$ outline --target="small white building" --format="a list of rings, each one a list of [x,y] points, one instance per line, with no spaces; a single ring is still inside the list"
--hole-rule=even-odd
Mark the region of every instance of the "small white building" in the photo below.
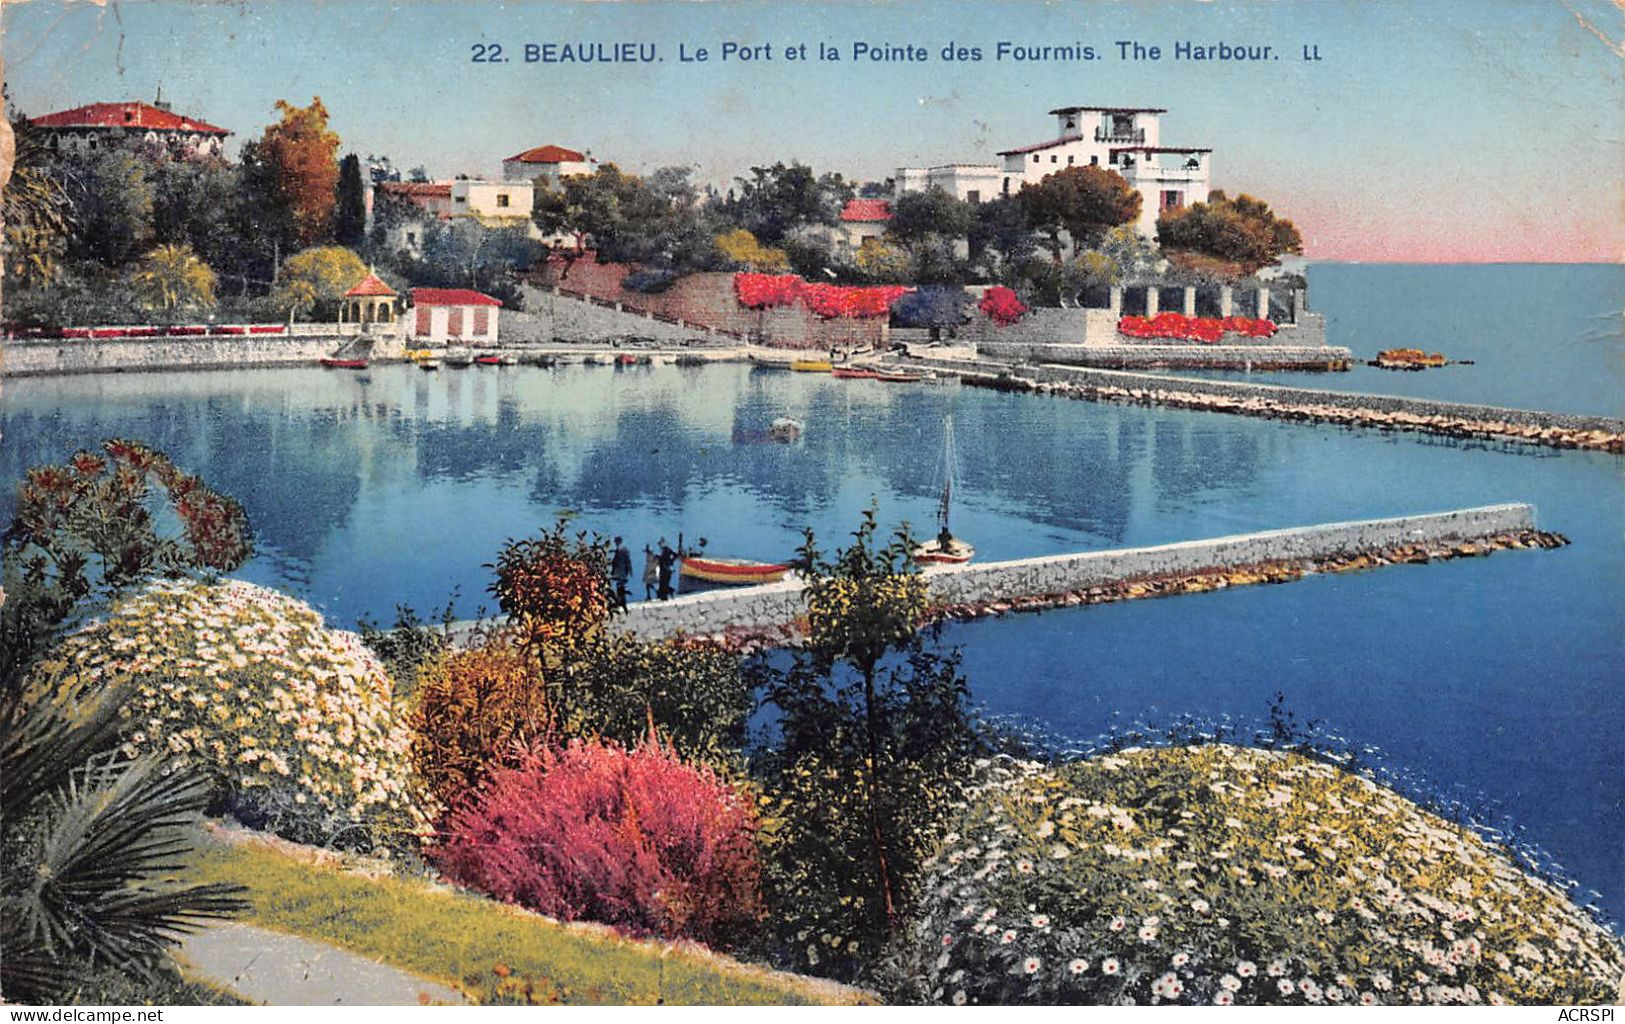
[[[1003,191],[1004,174],[1002,166],[995,164],[961,164],[955,163],[926,168],[897,168],[894,184],[896,197],[911,192],[920,192],[937,187],[965,202],[976,203],[995,198]]]
[[[489,227],[510,227],[531,225],[535,190],[535,183],[528,181],[508,181],[496,182],[479,179],[462,178],[451,182],[451,218],[472,217]]]
[[[543,145],[525,151],[503,160],[504,181],[526,181],[541,184],[545,187],[557,187],[563,177],[581,174],[591,174],[596,170],[597,162],[580,152],[554,145]]]
[[[1161,108],[1100,107],[1072,106],[1049,111],[1057,120],[1056,136],[1049,140],[999,152],[1003,165],[948,165],[930,168],[899,168],[895,181],[898,195],[938,185],[965,199],[975,183],[979,199],[991,198],[992,193],[1015,194],[1024,183],[1035,183],[1056,172],[1075,166],[1104,166],[1122,175],[1142,196],[1142,209],[1136,228],[1143,234],[1154,237],[1156,220],[1165,211],[1208,200],[1212,150],[1204,147],[1172,147],[1161,145],[1160,118],[1167,111]]]
[[[415,288],[410,291],[414,309],[411,321],[411,339],[417,343],[440,346],[451,344],[495,344],[498,339],[498,316],[502,303],[493,297],[471,289]]]
[[[857,250],[867,241],[882,239],[887,229],[891,218],[890,201],[883,199],[855,199],[846,202],[839,216],[839,223],[830,234],[831,240],[837,248]]]

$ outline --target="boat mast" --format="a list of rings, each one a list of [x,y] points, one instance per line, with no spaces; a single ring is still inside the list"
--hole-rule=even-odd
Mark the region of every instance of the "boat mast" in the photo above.
[[[950,416],[945,419],[944,485],[939,505],[938,518],[941,530],[946,531],[949,527],[949,514],[952,493],[954,456],[952,420]]]

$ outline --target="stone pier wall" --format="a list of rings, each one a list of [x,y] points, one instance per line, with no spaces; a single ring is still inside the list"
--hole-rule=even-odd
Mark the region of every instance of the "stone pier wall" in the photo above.
[[[943,605],[968,604],[1058,593],[1144,578],[1238,568],[1283,560],[1325,559],[1366,554],[1403,545],[1454,543],[1534,528],[1534,510],[1527,504],[1507,504],[1432,514],[1320,525],[1137,548],[1088,552],[934,569],[927,573],[933,602]],[[680,631],[695,634],[781,627],[804,613],[801,582],[790,580],[777,584],[681,596],[666,602],[638,602],[611,623],[614,629],[650,640]]]
[[[1021,363],[1047,363],[1116,369],[1157,368],[1186,369],[1203,368],[1267,370],[1280,369],[1322,371],[1347,369],[1354,358],[1348,348],[1288,344],[1207,345],[1128,343],[1119,344],[1082,345],[979,342],[978,351],[989,358]]]
[[[388,358],[402,355],[401,335],[360,336],[353,329],[342,333],[335,331],[302,331],[289,335],[236,335],[177,337],[96,339],[11,339],[0,342],[0,377],[18,377],[51,374],[238,368],[314,363],[321,358],[336,355]]]

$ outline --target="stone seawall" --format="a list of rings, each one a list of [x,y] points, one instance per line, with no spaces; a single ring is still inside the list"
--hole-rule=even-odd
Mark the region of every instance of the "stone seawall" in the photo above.
[[[1047,363],[1106,369],[1193,368],[1324,371],[1348,369],[1353,359],[1352,351],[1342,347],[1278,344],[1218,345],[1143,344],[1075,345],[980,342],[977,347],[984,356],[1001,361],[1028,363]]]
[[[93,339],[11,339],[0,343],[0,377],[109,372],[135,372],[180,369],[217,369],[313,363],[344,348],[347,356],[360,340],[366,349],[365,340],[355,334],[321,333],[287,335]],[[399,338],[378,338],[377,343],[399,349]]]
[[[961,607],[1064,594],[1136,581],[1282,563],[1300,564],[1377,554],[1397,549],[1459,544],[1532,531],[1535,511],[1527,504],[1506,504],[1433,514],[1319,525],[1136,548],[1086,552],[929,570],[931,602],[942,607]],[[789,580],[776,584],[679,596],[667,602],[639,602],[611,621],[614,630],[649,640],[679,632],[709,635],[783,630],[805,612],[800,581]],[[453,636],[466,637],[476,624],[454,625]]]

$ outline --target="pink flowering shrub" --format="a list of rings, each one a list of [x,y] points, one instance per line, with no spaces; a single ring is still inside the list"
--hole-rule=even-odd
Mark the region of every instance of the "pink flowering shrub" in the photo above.
[[[978,305],[979,310],[993,320],[996,325],[1003,327],[1013,323],[1030,310],[1022,303],[1013,290],[1002,286],[995,286],[987,289]]]
[[[451,816],[431,857],[447,879],[562,920],[593,920],[640,934],[723,943],[761,916],[755,838],[757,823],[752,799],[716,776],[709,768],[685,764],[669,749],[649,742],[630,750],[599,742],[573,741],[566,749],[542,748],[525,755],[515,767],[495,770],[477,796]]]
[[[737,301],[743,306],[753,309],[763,309],[802,303],[816,315],[826,319],[846,318],[861,319],[878,318],[889,314],[892,303],[911,289],[901,286],[844,286],[807,282],[795,274],[737,273],[734,277],[734,287]]]

